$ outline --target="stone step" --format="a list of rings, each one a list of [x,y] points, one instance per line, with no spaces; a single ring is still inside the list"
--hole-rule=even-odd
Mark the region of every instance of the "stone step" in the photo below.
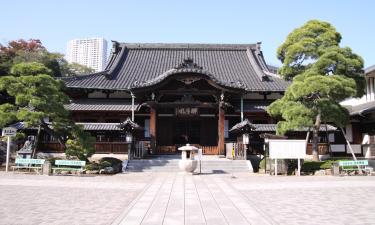
[[[180,160],[172,159],[145,159],[141,160],[132,160],[128,163],[127,170],[130,172],[179,172],[180,170],[178,164]],[[224,173],[239,172],[252,172],[248,165],[249,161],[243,160],[235,160],[233,161],[220,159],[218,160],[206,160],[202,161],[202,173],[210,173],[215,172],[220,173],[220,172]],[[199,169],[199,163],[198,167],[196,171],[200,170]]]

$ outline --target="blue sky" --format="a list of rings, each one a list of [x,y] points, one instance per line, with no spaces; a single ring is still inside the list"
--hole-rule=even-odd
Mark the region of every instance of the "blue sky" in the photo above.
[[[275,65],[281,65],[276,56],[276,49],[285,39],[288,33],[311,19],[320,19],[332,23],[343,36],[342,45],[351,47],[353,51],[364,58],[366,67],[375,64],[375,1],[367,0],[310,0],[285,0],[281,1],[275,0],[250,1],[240,0],[223,1],[219,0],[192,0],[188,1],[172,0],[147,0],[108,0],[104,1],[94,0],[65,0],[61,1],[45,0],[24,1],[10,0],[2,0],[0,4],[1,8],[0,21],[0,42],[3,44],[10,40],[22,38],[26,39],[33,38],[41,39],[45,46],[51,51],[65,53],[67,41],[74,38],[103,37],[109,41],[114,40],[125,42],[143,42],[240,43],[253,43],[261,41],[264,54],[268,63]]]

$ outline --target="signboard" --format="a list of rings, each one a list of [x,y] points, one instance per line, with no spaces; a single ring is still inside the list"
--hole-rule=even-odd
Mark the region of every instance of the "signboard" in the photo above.
[[[16,136],[17,130],[16,128],[10,127],[6,127],[2,129],[2,136],[12,136],[10,137]]]
[[[175,111],[176,116],[186,116],[184,117],[197,116],[198,114],[198,108],[190,107],[183,107],[179,108],[176,108]]]
[[[300,177],[301,166],[300,159],[304,159],[306,154],[306,144],[307,144],[306,140],[290,140],[270,139],[268,140],[269,146],[269,151],[270,157],[271,159],[275,159],[275,164],[274,168],[275,172],[275,176],[277,176],[277,159],[297,159],[298,163],[298,171],[296,175]]]
[[[269,139],[269,157],[273,159],[301,159],[305,158],[306,152],[306,141],[304,140],[287,140],[273,139]]]
[[[6,172],[8,172],[9,163],[10,151],[11,137],[16,136],[17,130],[16,128],[10,127],[6,127],[2,129],[2,136],[6,136],[8,137],[7,144],[6,161]]]

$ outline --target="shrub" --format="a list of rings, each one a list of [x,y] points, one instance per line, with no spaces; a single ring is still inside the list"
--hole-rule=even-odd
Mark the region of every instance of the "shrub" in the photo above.
[[[85,169],[88,170],[92,171],[97,170],[101,169],[100,168],[100,165],[99,164],[94,162],[95,163],[90,163],[85,166]]]
[[[107,167],[111,167],[112,166],[111,162],[105,161],[101,161],[99,165],[99,168],[102,169],[106,168]]]
[[[66,152],[67,157],[76,157],[80,160],[89,161],[86,159],[95,153],[94,145],[96,139],[89,134],[90,133],[84,132],[82,127],[77,126],[73,128],[72,133],[72,137],[69,138],[66,143],[66,149],[65,154]]]
[[[301,170],[305,172],[313,172],[318,170],[327,169],[331,169],[333,163],[338,163],[336,162],[341,161],[350,160],[348,159],[332,159],[323,161],[318,162],[310,161],[305,161],[302,166]]]
[[[57,160],[61,160],[63,158],[57,157],[51,157],[46,159],[52,164],[50,165],[55,165],[55,161]]]
[[[109,167],[109,166],[113,168],[115,172],[116,173],[121,171],[122,167],[122,161],[116,158],[110,157],[105,157],[100,160],[101,169],[106,168],[104,167]]]
[[[266,162],[265,164],[266,160],[264,157],[259,163],[259,169],[264,170],[265,168]]]
[[[104,162],[105,161],[110,163],[110,166],[117,166],[122,164],[122,161],[116,158],[110,157],[105,157],[101,159],[100,158],[100,162]]]

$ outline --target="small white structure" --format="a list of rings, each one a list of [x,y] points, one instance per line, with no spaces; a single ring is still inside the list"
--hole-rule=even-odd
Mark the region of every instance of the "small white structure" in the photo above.
[[[301,167],[300,163],[300,159],[304,159],[306,155],[306,146],[307,142],[304,140],[291,140],[293,139],[286,140],[274,139],[270,139],[268,140],[269,146],[269,156],[271,159],[275,159],[275,174],[277,177],[277,159],[298,159],[298,177],[300,174]]]
[[[186,144],[186,145],[179,148],[177,149],[182,152],[181,155],[181,159],[179,162],[179,168],[184,171],[192,173],[197,167],[197,163],[198,163],[196,159],[194,159],[194,154],[196,154],[197,153],[199,149],[196,147],[189,144]]]

